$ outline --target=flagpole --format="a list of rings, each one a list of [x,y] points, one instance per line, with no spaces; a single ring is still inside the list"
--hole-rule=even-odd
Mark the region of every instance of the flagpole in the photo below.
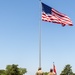
[[[39,68],[41,68],[41,0],[39,0],[40,2],[40,18],[39,29]]]

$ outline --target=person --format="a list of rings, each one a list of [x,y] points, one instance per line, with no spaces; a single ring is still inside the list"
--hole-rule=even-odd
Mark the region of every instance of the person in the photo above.
[[[41,69],[42,68],[38,68],[38,72],[37,70],[36,75],[43,75],[43,73]]]
[[[55,75],[55,72],[54,74],[53,69],[50,69],[50,73],[49,71],[48,75]]]

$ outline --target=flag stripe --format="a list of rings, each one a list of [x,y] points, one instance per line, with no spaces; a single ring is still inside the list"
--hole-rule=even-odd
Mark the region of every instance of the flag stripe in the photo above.
[[[62,13],[61,13],[53,8],[46,5],[47,4],[42,3],[42,20],[45,21],[54,23],[61,24],[64,26],[67,25],[72,26],[73,25],[72,22],[68,16]]]
[[[72,23],[70,19],[70,18],[65,15],[64,15],[53,9],[52,8],[52,13],[53,15],[58,17],[60,20],[65,22],[65,20],[67,24],[69,22],[70,23],[71,22]]]

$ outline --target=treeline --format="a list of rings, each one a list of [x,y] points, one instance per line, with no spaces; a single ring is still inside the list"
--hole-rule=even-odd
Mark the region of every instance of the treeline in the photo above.
[[[27,73],[27,69],[25,68],[18,67],[18,65],[13,64],[11,65],[7,65],[5,69],[0,69],[0,75],[23,75]],[[65,66],[59,75],[75,75],[75,74],[72,70],[72,66],[69,65],[71,64],[69,64],[65,65]],[[48,72],[44,72],[44,75],[48,75]],[[58,75],[58,73],[56,74]]]
[[[26,73],[27,73],[27,72],[26,68],[22,68],[20,67],[19,69],[18,65],[13,64],[11,65],[7,65],[5,69],[1,69],[0,71],[0,75],[22,75]]]

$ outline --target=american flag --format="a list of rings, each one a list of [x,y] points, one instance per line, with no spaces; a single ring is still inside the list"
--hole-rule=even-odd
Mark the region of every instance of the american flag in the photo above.
[[[42,20],[45,21],[59,24],[62,24],[62,26],[69,25],[69,26],[73,26],[71,19],[66,15],[62,13],[61,13],[53,8],[43,3],[41,3],[42,5]]]

